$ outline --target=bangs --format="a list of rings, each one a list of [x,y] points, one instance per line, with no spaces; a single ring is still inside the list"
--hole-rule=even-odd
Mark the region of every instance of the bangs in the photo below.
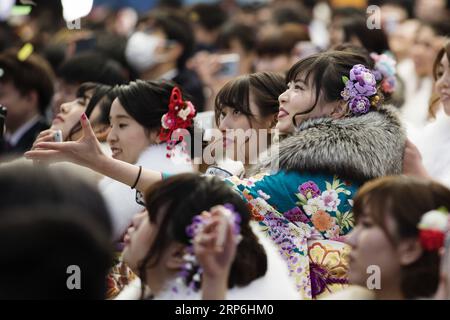
[[[252,114],[250,110],[249,95],[249,91],[250,87],[249,80],[248,76],[242,76],[228,82],[218,93],[215,100],[215,117],[217,126],[220,116],[220,114],[225,107],[229,107],[242,113],[247,116],[251,116]]]
[[[97,84],[93,82],[84,82],[86,83],[82,83],[77,90],[76,95],[77,98],[82,98],[87,94],[85,93],[96,88]]]
[[[381,189],[376,185],[371,183],[368,183],[360,189],[357,195],[356,194],[353,210],[354,215],[355,219],[355,223],[357,223],[361,220],[362,216],[366,215],[370,217],[376,225],[382,228],[388,235],[385,223],[386,213],[390,211],[391,207],[391,200],[388,194],[385,193],[385,190]]]
[[[286,85],[293,81],[296,81],[300,75],[304,77],[305,82],[309,82],[308,81],[311,75],[316,68],[317,62],[321,60],[319,58],[322,54],[314,54],[299,61],[290,68],[286,76]]]

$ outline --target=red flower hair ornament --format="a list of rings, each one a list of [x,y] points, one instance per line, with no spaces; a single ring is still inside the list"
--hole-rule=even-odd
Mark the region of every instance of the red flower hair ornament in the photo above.
[[[446,234],[450,231],[450,223],[449,218],[448,211],[445,207],[441,207],[440,209],[434,210],[428,212],[423,215],[420,222],[418,226],[419,232],[420,241],[423,248],[428,251],[436,251],[443,247]]]
[[[195,106],[189,101],[183,101],[181,91],[178,87],[174,87],[172,91],[168,107],[169,111],[161,117],[161,129],[159,135],[159,140],[167,142],[167,148],[168,152],[166,156],[169,158],[171,157],[171,152],[178,142],[183,142],[184,139],[180,129],[187,129],[193,125],[193,119],[196,114]],[[173,137],[177,135],[177,130],[181,134],[176,138]]]

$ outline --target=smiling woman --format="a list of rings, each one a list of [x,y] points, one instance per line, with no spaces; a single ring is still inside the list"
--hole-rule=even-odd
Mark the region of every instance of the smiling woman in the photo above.
[[[172,174],[193,171],[190,155],[190,150],[185,150],[181,143],[176,144],[168,154],[168,149],[170,141],[160,134],[162,129],[162,117],[169,113],[169,105],[171,101],[171,96],[175,86],[174,82],[164,81],[146,81],[138,80],[127,85],[122,85],[114,88],[115,99],[112,104],[109,115],[110,125],[110,131],[106,139],[111,149],[113,158],[127,163],[139,165],[144,168],[171,173]],[[120,183],[106,177],[100,183],[100,188],[112,213],[114,228],[114,239],[119,240],[131,222],[133,215],[143,209],[142,205],[137,204],[135,191]],[[191,132],[194,126],[190,124],[186,129]]]
[[[450,187],[450,129],[450,51],[450,40],[441,48],[435,60],[434,71],[434,76],[436,88],[439,98],[434,102],[437,107],[436,120],[425,127],[415,142],[423,157],[423,163],[430,176]]]

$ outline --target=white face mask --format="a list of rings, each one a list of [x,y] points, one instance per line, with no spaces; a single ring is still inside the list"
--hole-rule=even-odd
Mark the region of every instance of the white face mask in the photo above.
[[[162,44],[164,40],[156,36],[140,31],[133,33],[128,40],[125,51],[125,55],[128,63],[131,66],[139,72],[142,72],[156,65],[165,61],[164,57],[160,54],[156,54],[156,49]]]

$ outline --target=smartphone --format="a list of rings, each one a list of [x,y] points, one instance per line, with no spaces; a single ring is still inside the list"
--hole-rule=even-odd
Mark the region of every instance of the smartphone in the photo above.
[[[219,56],[219,62],[221,66],[220,70],[215,74],[219,77],[235,77],[239,74],[239,70],[240,58],[238,54],[224,54]]]
[[[220,216],[220,222],[218,226],[218,235],[216,241],[216,246],[221,247],[224,245],[226,239],[227,231],[229,227],[232,223],[232,219],[233,215],[231,211],[229,209],[225,209]]]
[[[57,130],[53,135],[53,138],[55,142],[63,142],[62,132],[61,130]]]
[[[0,141],[4,140],[3,139],[3,137],[5,130],[5,125],[7,113],[7,108],[1,105],[0,106]]]

